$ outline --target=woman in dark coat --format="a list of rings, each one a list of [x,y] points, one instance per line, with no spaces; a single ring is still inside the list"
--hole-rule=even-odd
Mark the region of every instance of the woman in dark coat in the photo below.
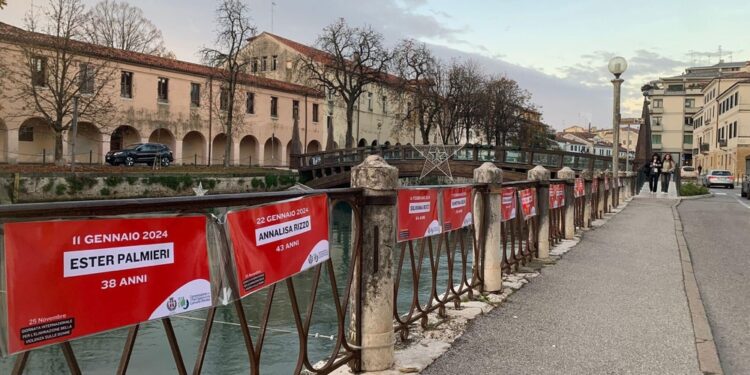
[[[661,173],[662,167],[662,163],[660,158],[658,154],[654,153],[651,160],[649,164],[649,186],[652,193],[656,193],[659,179]]]

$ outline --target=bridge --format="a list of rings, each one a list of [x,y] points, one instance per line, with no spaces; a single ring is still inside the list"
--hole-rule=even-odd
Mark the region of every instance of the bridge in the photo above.
[[[538,165],[549,168],[554,178],[561,168],[567,167],[579,172],[585,170],[591,171],[611,169],[612,158],[607,156],[577,153],[554,150],[499,147],[482,145],[466,145],[448,160],[454,177],[472,178],[474,170],[485,162],[492,162],[504,171],[504,180],[517,181],[525,179],[528,171]],[[348,186],[350,181],[350,171],[352,167],[361,163],[368,155],[379,154],[390,164],[398,168],[400,177],[420,177],[425,159],[412,145],[389,145],[387,146],[373,146],[308,153],[290,156],[290,167],[299,171],[301,181],[312,188],[330,188]],[[625,158],[620,160],[620,170],[625,171]],[[441,172],[435,170],[430,173],[435,176]]]

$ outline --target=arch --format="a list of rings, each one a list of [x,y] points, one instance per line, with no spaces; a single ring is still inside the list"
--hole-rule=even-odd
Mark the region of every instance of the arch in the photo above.
[[[377,140],[373,140],[371,144],[371,146],[378,146],[378,142]]]
[[[385,147],[390,147],[391,145],[390,141],[386,141],[384,144]]]
[[[154,130],[149,137],[149,143],[160,143],[166,145],[174,152],[176,146],[175,137],[171,131],[167,129],[163,128],[159,128]]]
[[[54,132],[45,121],[39,118],[30,118],[23,122],[19,129],[18,142],[18,156],[17,160],[20,162],[33,163],[43,162],[43,157],[46,157],[46,162],[53,162],[56,136]]]
[[[267,166],[282,165],[282,156],[281,143],[278,138],[272,137],[268,138],[264,145],[264,154],[263,165]]]
[[[4,121],[0,118],[0,163],[4,163],[8,161],[8,149],[7,144],[8,146],[7,128]]]
[[[284,161],[284,165],[288,165],[291,158],[291,152],[293,147],[292,144],[292,140],[291,140],[287,143],[286,147],[286,151],[285,156],[286,154],[286,158]]]
[[[141,136],[139,132],[134,127],[127,125],[121,125],[113,131],[110,140],[110,150],[113,151],[122,149],[128,145],[141,142]]]
[[[207,152],[206,151],[207,146],[206,139],[200,131],[190,131],[183,137],[182,146],[182,150],[183,164],[206,164],[207,160],[206,159]]]
[[[317,140],[313,140],[309,142],[306,149],[306,153],[318,152],[322,150],[321,145]]]
[[[260,161],[259,160],[259,142],[253,135],[247,135],[241,139],[239,148],[240,158],[240,165],[258,165]]]
[[[211,160],[211,165],[223,165],[225,156],[225,151],[227,143],[227,137],[225,133],[220,133],[215,136],[212,143]]]
[[[338,143],[334,142],[333,143],[332,147],[328,148],[326,148],[326,151],[330,151],[339,149],[339,147]]]
[[[87,122],[79,122],[76,134],[76,161],[79,163],[101,163],[102,149],[101,132],[94,124]]]
[[[366,139],[362,138],[363,139],[360,139],[357,145],[357,147],[365,147],[367,146],[367,142]]]

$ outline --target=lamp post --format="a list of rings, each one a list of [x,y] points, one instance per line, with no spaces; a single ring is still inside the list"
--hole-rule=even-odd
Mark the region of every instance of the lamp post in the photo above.
[[[619,176],[619,140],[620,118],[620,95],[622,82],[625,81],[619,77],[627,68],[627,61],[622,57],[617,56],[612,58],[609,62],[608,67],[609,71],[615,76],[615,79],[611,81],[613,83],[614,91],[613,120],[613,133],[612,166],[613,176],[616,180]]]

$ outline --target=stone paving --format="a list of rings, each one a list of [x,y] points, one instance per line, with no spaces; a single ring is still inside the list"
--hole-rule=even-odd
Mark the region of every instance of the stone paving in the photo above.
[[[499,307],[472,321],[464,334],[455,341],[450,349],[422,372],[426,374],[498,374],[700,374],[690,313],[685,294],[672,210],[675,201],[668,199],[639,199],[632,200],[627,208],[584,235],[582,241],[554,266],[544,268],[541,275],[512,295]]]

